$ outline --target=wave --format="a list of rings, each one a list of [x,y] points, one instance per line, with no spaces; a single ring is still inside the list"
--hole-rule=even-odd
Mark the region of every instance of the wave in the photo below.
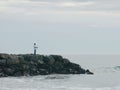
[[[113,68],[117,71],[120,71],[120,66],[117,66]]]
[[[58,74],[60,75],[49,75],[44,78],[47,79],[54,79],[52,80],[57,79],[67,79],[71,76],[66,75],[62,75]]]
[[[94,68],[93,71],[95,73],[119,73],[120,71],[120,66],[116,66],[112,67],[102,67]]]

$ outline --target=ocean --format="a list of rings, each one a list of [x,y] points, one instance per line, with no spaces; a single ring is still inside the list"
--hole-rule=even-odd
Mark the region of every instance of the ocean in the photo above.
[[[60,74],[48,75],[44,75],[24,77],[10,77],[0,78],[0,90],[120,90],[120,55],[63,55],[64,57],[69,59],[72,63],[73,62],[80,64],[82,68],[89,69],[90,69],[90,71],[94,72],[94,75],[81,75],[83,74],[78,75],[74,75],[70,74],[71,75]]]

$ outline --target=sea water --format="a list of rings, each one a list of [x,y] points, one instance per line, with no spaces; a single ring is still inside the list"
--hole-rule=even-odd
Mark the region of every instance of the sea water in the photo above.
[[[73,74],[67,75],[63,74],[45,75],[34,76],[24,77],[10,77],[0,78],[0,90],[120,90],[120,55],[64,55],[64,57],[70,59],[70,61],[77,63],[81,65],[81,67],[90,69],[93,73],[94,71],[94,75],[71,75]]]

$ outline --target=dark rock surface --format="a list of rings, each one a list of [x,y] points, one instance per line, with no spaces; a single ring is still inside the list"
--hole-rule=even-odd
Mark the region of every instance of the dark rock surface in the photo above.
[[[47,56],[41,55],[36,55],[36,56],[32,54],[25,54],[17,55],[9,54],[11,55],[7,54],[0,54],[0,77],[15,76],[29,76],[40,75],[57,74],[94,74],[87,69],[88,70],[82,69],[80,65],[70,62],[68,59],[61,57],[63,56],[57,55],[51,55]]]

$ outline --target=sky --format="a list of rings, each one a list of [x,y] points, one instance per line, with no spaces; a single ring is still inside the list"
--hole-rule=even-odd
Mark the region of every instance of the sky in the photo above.
[[[29,53],[33,53],[33,43],[37,43],[38,48],[37,53],[42,54],[120,54],[120,0],[0,0],[0,49],[0,53],[8,53],[17,54],[22,53],[20,54]]]

